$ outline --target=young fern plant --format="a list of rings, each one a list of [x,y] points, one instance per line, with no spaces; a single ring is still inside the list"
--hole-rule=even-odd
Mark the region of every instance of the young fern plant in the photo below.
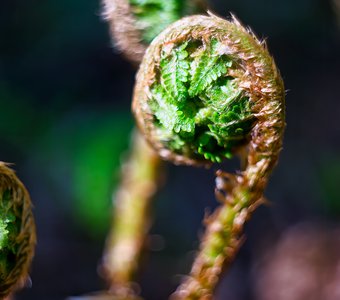
[[[33,257],[36,242],[35,225],[31,207],[31,203],[29,195],[24,186],[16,176],[14,172],[4,163],[0,161],[0,298],[2,299],[22,286],[27,278],[30,264]]]
[[[110,28],[112,36],[118,49],[131,61],[138,64],[142,59],[146,49],[150,42],[163,30],[169,25],[185,15],[188,15],[204,7],[203,0],[169,0],[165,1],[161,0],[103,0],[104,8],[104,18],[110,22]]]
[[[232,261],[241,243],[244,224],[249,218],[256,207],[262,202],[264,189],[271,171],[276,164],[282,145],[282,140],[285,124],[284,99],[285,94],[282,80],[273,60],[264,43],[258,40],[251,31],[246,29],[234,18],[230,21],[211,15],[187,17],[174,23],[155,38],[147,50],[137,75],[133,101],[133,110],[140,130],[162,158],[178,164],[210,166],[214,163],[219,163],[238,153],[245,163],[244,169],[236,174],[230,174],[220,170],[216,173],[216,196],[223,203],[206,221],[206,231],[201,242],[200,248],[189,275],[174,294],[172,299],[211,299],[223,268]]]
[[[103,268],[106,279],[110,287],[109,292],[122,300],[137,296],[135,292],[137,284],[135,282],[140,254],[144,247],[147,239],[147,230],[150,225],[149,210],[150,203],[159,186],[161,163],[160,158],[139,133],[135,133],[130,146],[130,155],[123,164],[121,183],[114,196],[113,222],[107,240],[103,260]],[[128,59],[136,63],[140,63],[148,44],[167,26],[178,19],[183,15],[202,10],[204,1],[200,0],[104,0],[104,16],[110,22],[111,35],[116,45]]]

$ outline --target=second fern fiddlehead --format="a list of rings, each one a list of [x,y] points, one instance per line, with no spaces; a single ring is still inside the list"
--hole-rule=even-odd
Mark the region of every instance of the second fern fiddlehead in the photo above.
[[[165,1],[161,0],[103,0],[104,6],[104,18],[110,22],[111,33],[117,47],[128,59],[135,63],[139,63],[142,59],[148,44],[164,29],[169,25],[179,19],[183,16],[198,11],[198,7],[203,5],[198,5],[198,0],[169,0]]]
[[[15,289],[25,282],[19,282],[26,280],[28,275],[28,270],[33,256],[36,239],[35,232],[35,226],[31,208],[31,203],[29,195],[22,183],[21,183],[12,170],[7,167],[3,162],[0,162],[0,297],[1,299],[9,294]]]
[[[179,164],[197,165],[201,164],[208,165],[215,162],[220,162],[242,150],[247,153],[245,170],[235,175],[217,171],[216,196],[223,202],[221,206],[207,221],[207,229],[190,275],[173,296],[178,299],[209,299],[220,275],[223,265],[232,260],[240,244],[243,226],[256,206],[261,203],[265,186],[272,169],[276,163],[282,146],[282,137],[285,125],[284,116],[284,89],[282,80],[273,60],[264,45],[235,19],[231,22],[212,16],[194,16],[180,20],[169,27],[154,40],[148,49],[139,70],[134,93],[133,108],[139,127],[153,146],[163,158]]]

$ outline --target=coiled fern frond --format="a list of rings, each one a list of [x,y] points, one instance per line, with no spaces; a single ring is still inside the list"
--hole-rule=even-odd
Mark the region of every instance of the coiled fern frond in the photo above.
[[[245,162],[245,169],[235,174],[230,174],[221,170],[217,171],[216,188],[216,196],[223,204],[207,221],[207,229],[190,275],[174,295],[175,299],[210,299],[214,288],[224,265],[231,262],[241,243],[244,224],[254,210],[263,200],[263,192],[269,176],[276,163],[281,149],[285,122],[283,82],[273,60],[266,47],[251,31],[246,29],[234,17],[230,22],[212,15],[187,17],[171,25],[152,42],[145,55],[136,78],[133,103],[133,109],[139,128],[160,156],[177,164],[198,165],[209,165],[220,162],[239,153]]]
[[[24,186],[16,176],[14,172],[4,163],[0,161],[0,298],[2,299],[21,286],[27,278],[30,264],[33,257],[36,242],[35,225],[33,217],[31,201],[28,192]]]

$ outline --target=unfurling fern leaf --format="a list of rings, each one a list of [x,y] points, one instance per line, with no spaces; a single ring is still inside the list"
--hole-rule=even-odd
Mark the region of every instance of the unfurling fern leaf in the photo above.
[[[211,47],[210,51],[203,50],[199,50],[199,55],[195,57],[194,61],[191,64],[191,84],[188,92],[191,97],[193,97],[205,91],[208,86],[219,78],[227,73],[227,67],[231,67],[231,61],[224,56],[219,55],[217,51],[218,41],[213,41],[212,45],[207,47]]]
[[[188,80],[189,72],[189,63],[185,60],[189,54],[185,49],[188,43],[184,43],[182,46],[175,49],[173,55],[163,58],[160,63],[161,71],[161,77],[163,85],[167,93],[176,101],[183,101],[187,96],[187,89],[185,84]]]
[[[152,107],[153,109],[157,110],[157,112],[156,116],[159,121],[163,126],[167,127],[170,131],[174,129],[179,120],[177,112],[178,110],[177,106],[166,101],[168,97],[168,95],[165,91],[161,86],[157,86],[153,91],[154,99]]]

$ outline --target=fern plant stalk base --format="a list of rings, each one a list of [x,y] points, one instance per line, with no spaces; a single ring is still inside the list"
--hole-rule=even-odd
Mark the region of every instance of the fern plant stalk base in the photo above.
[[[107,240],[106,249],[104,256],[104,267],[107,279],[110,285],[110,290],[114,295],[123,299],[133,298],[135,293],[134,288],[135,284],[133,283],[139,260],[140,253],[145,241],[150,224],[149,217],[149,209],[150,203],[158,187],[160,161],[157,155],[146,143],[140,133],[134,132],[129,159],[122,165],[122,181],[120,186],[114,197],[114,207],[112,228]]]

